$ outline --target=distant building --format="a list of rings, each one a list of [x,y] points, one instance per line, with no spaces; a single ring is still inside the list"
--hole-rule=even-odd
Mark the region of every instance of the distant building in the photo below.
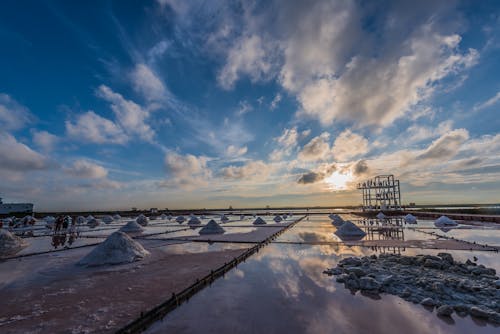
[[[31,203],[3,203],[2,198],[0,198],[0,214],[4,214],[23,213],[32,213],[34,205]]]

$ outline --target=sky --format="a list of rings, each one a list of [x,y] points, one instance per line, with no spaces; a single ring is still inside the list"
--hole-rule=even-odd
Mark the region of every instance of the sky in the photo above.
[[[403,204],[500,203],[500,3],[496,1],[368,1],[340,0],[194,1],[172,0],[142,1],[6,1],[0,3],[0,195],[6,201],[35,203],[35,210],[93,210],[141,208],[209,208],[281,206],[336,206],[361,204],[361,197],[355,184],[379,174],[393,174],[401,180]]]

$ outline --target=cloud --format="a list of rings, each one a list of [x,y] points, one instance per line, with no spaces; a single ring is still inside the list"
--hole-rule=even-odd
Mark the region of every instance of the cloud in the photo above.
[[[240,101],[239,104],[238,110],[236,111],[236,115],[238,116],[242,116],[247,113],[253,110],[253,108],[251,104],[247,101]]]
[[[0,132],[0,169],[15,172],[24,172],[36,170],[41,170],[47,168],[49,164],[46,158],[26,145],[17,141],[16,138],[9,134]]]
[[[368,164],[367,164],[366,160],[361,160],[354,164],[353,168],[353,174],[356,176],[362,175],[367,173],[369,170]]]
[[[285,128],[280,136],[273,139],[278,143],[278,148],[274,149],[269,155],[269,159],[273,161],[278,161],[291,154],[293,150],[297,145],[299,137],[299,134],[296,126],[291,128]]]
[[[272,110],[276,109],[280,102],[282,98],[281,94],[279,93],[277,93],[275,97],[273,99],[270,104],[270,110]]]
[[[133,101],[124,99],[122,95],[114,92],[108,87],[104,85],[100,85],[97,91],[97,95],[111,104],[111,108],[115,115],[116,120],[126,133],[130,135],[135,135],[144,140],[150,142],[152,142],[155,135],[154,131],[146,122],[150,115],[148,111],[144,109]]]
[[[52,151],[55,145],[59,142],[60,138],[46,131],[42,131],[34,130],[32,132],[32,140],[34,144],[43,150],[43,151],[48,152]]]
[[[79,178],[94,179],[101,179],[106,178],[108,174],[108,170],[101,166],[87,160],[80,159],[73,162],[72,166],[65,167],[64,170],[66,173]]]
[[[328,164],[324,165],[320,165],[316,171],[310,171],[301,175],[297,181],[298,184],[311,184],[316,183],[323,180],[337,170],[337,165],[335,164]]]
[[[272,64],[269,58],[269,50],[265,50],[266,44],[263,43],[260,36],[256,35],[250,36],[242,36],[228,52],[226,63],[219,73],[218,76],[218,82],[223,89],[232,89],[234,85],[241,75],[248,75],[253,82],[268,79],[272,68]]]
[[[3,130],[17,130],[32,122],[34,117],[26,107],[20,104],[16,101],[6,94],[0,93],[0,128]]]
[[[229,145],[226,150],[226,156],[231,157],[239,157],[247,153],[247,147],[245,146],[241,147],[237,147],[233,145]]]
[[[260,160],[256,161],[251,161],[241,166],[229,166],[222,169],[220,173],[222,177],[226,179],[245,180],[263,180],[267,179],[272,170],[272,167]]]
[[[336,138],[333,144],[332,151],[334,156],[337,161],[346,161],[354,157],[364,154],[368,152],[368,140],[365,138],[348,130],[345,130]]]
[[[168,93],[163,83],[147,65],[141,63],[137,64],[130,74],[130,76],[133,88],[135,91],[143,96],[149,101],[161,101],[167,98]],[[110,96],[110,92],[103,92],[103,95]],[[105,87],[101,86],[99,91],[105,90]],[[112,100],[116,101],[116,97]]]
[[[456,129],[445,134],[430,144],[430,146],[422,153],[415,158],[418,160],[447,161],[446,160],[455,156],[461,146],[469,137],[468,131],[465,129]]]
[[[123,129],[112,121],[98,115],[92,111],[88,111],[88,112],[78,115],[75,123],[68,121],[65,122],[66,131],[69,137],[73,138],[80,141],[101,144],[105,143],[122,144],[128,141],[129,137],[124,133]]]
[[[500,101],[500,90],[496,95],[485,101],[474,106],[474,110],[477,111],[485,109],[490,107],[496,104]]]
[[[319,136],[315,137],[302,148],[298,155],[298,159],[305,161],[311,161],[324,160],[329,157],[330,151],[330,146],[328,142],[330,134],[325,132]]]
[[[167,181],[161,183],[160,186],[170,187],[177,186],[187,189],[192,189],[197,187],[206,186],[212,174],[210,170],[207,166],[208,158],[203,156],[195,156],[191,154],[181,155],[174,152],[168,152],[165,156],[165,166],[170,177]]]

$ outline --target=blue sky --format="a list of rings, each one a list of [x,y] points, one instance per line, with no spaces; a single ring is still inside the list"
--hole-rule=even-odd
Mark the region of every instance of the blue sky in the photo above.
[[[306,1],[286,0],[258,1],[156,1],[4,1],[0,6],[0,174],[0,193],[6,200],[34,202],[38,210],[69,209],[126,209],[132,207],[191,208],[272,206],[353,205],[361,202],[354,185],[359,181],[380,174],[393,173],[402,180],[404,203],[500,203],[500,78],[500,6],[497,1]]]

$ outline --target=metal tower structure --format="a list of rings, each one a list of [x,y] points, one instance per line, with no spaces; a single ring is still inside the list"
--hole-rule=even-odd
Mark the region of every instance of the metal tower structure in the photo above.
[[[394,175],[380,175],[358,184],[357,188],[362,191],[363,203],[363,211],[378,211],[380,210],[387,211],[401,210],[401,204],[400,181],[394,179]]]

